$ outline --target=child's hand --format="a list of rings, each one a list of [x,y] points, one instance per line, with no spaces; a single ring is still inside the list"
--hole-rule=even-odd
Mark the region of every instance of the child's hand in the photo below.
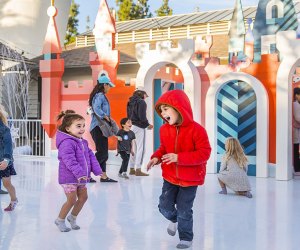
[[[86,177],[88,176],[84,176],[79,178],[78,179],[78,183],[86,183],[88,178]]]
[[[119,140],[117,141],[122,141],[122,137],[120,136],[114,136]]]
[[[178,155],[173,153],[168,153],[170,154],[166,154],[162,156],[162,162],[167,164],[167,165],[174,162],[175,164],[178,160]]]
[[[102,117],[107,121],[110,122],[110,118],[107,116]]]
[[[151,130],[153,127],[154,126],[150,124],[147,128],[149,130]]]
[[[8,164],[8,162],[7,161],[4,161],[0,162],[0,170],[5,170],[7,168]]]
[[[154,159],[151,159],[147,165],[147,171],[149,171],[152,167],[158,163],[158,159],[156,158],[152,158]]]
[[[131,155],[134,156],[135,152],[134,154],[134,151],[131,151]]]

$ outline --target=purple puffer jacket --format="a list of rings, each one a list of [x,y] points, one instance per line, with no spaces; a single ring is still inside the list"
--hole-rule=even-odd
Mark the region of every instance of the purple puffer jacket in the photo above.
[[[93,172],[97,176],[102,174],[102,170],[95,156],[92,151],[88,146],[88,142],[84,139],[80,139],[63,132],[58,131],[56,135],[56,146],[58,149],[59,171],[59,184],[69,184],[78,183],[78,178],[85,176],[90,177],[90,173]]]

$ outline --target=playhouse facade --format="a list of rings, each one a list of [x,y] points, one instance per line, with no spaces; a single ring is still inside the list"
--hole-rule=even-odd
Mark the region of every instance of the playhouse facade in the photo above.
[[[300,61],[300,42],[297,38],[298,23],[293,0],[259,0],[254,25],[250,19],[245,26],[241,0],[236,0],[229,30],[228,63],[221,63],[219,58],[211,57],[211,48],[216,41],[210,35],[181,40],[175,47],[171,40],[157,42],[154,49],[149,43],[136,43],[136,56],[139,66],[135,80],[127,84],[118,78],[117,72],[120,59],[119,51],[115,49],[115,24],[105,0],[101,0],[94,31],[96,49],[88,55],[92,72],[92,80],[83,80],[80,85],[76,80],[63,83],[61,79],[65,68],[59,56],[61,52],[57,46],[51,46],[59,40],[55,27],[55,15],[49,15],[50,19],[44,47],[44,59],[40,63],[40,71],[43,79],[42,86],[43,99],[42,110],[43,125],[49,136],[53,137],[55,130],[53,118],[63,109],[74,109],[81,114],[85,114],[88,98],[99,73],[106,73],[117,85],[108,95],[112,108],[112,115],[117,121],[126,115],[126,102],[136,87],[145,89],[149,96],[147,100],[149,121],[154,124],[154,132],[146,132],[147,146],[145,159],[149,159],[150,155],[159,143],[158,131],[162,121],[154,114],[154,103],[163,92],[173,89],[181,89],[186,92],[190,99],[194,114],[194,119],[206,127],[212,148],[212,154],[208,164],[207,173],[217,173],[221,157],[224,152],[224,143],[227,137],[232,136],[238,138],[243,146],[249,161],[249,174],[259,177],[275,176],[277,180],[288,180],[292,178],[293,165],[292,158],[292,89],[297,83],[297,68]],[[109,149],[114,149],[116,142],[112,138]],[[90,119],[86,114],[87,125]],[[195,64],[195,56],[198,60]]]

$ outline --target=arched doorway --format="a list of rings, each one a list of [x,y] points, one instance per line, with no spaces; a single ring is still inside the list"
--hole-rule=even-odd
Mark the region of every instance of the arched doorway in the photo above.
[[[199,73],[195,65],[191,62],[191,58],[194,53],[194,41],[192,39],[188,39],[179,42],[177,48],[172,48],[170,41],[156,43],[156,50],[150,50],[150,44],[136,44],[136,50],[137,58],[140,65],[136,80],[136,87],[142,87],[147,92],[149,96],[146,100],[148,106],[147,111],[147,117],[152,124],[154,120],[154,94],[153,81],[157,70],[168,64],[175,64],[180,70],[184,79],[184,90],[190,100],[194,114],[195,121],[200,122],[201,112],[201,82]],[[149,159],[153,151],[154,140],[153,133],[146,133],[146,137],[147,145],[145,155],[145,160]]]
[[[153,102],[154,104],[158,100],[161,95],[168,91],[177,89],[178,90],[184,90],[184,84],[180,82],[170,81],[169,79],[157,78],[155,77],[153,84],[154,97]],[[154,124],[153,122],[154,128],[154,151],[159,147],[160,143],[160,139],[159,134],[160,128],[163,124],[164,123],[160,116],[155,112],[154,113]]]
[[[276,86],[276,158],[276,180],[290,180],[293,176],[293,160],[292,137],[292,104],[293,100],[292,87],[292,80],[296,67],[300,65],[300,41],[297,37],[295,31],[283,31],[276,34],[277,47],[280,53],[282,60],[277,73]]]
[[[243,81],[237,80],[232,80],[222,85],[217,95],[217,150],[218,160],[217,169],[219,170],[222,156],[225,152],[225,142],[228,137],[233,137],[238,139],[243,147],[249,162],[248,167],[248,175],[256,176],[256,143],[257,145],[256,136],[257,129],[256,124],[257,104],[255,92],[249,84]]]
[[[212,154],[208,163],[208,173],[217,173],[217,164],[220,160],[220,156],[223,150],[222,145],[223,141],[229,136],[233,136],[239,138],[242,144],[246,145],[245,151],[248,156],[250,164],[258,166],[256,167],[256,177],[268,177],[268,98],[267,93],[261,82],[252,76],[244,73],[229,73],[217,79],[211,86],[208,91],[206,99],[206,126],[212,149]],[[224,120],[235,119],[237,126],[231,126]],[[226,110],[228,106],[232,106],[232,110],[237,110],[231,113]],[[222,131],[222,126],[228,128]],[[256,150],[254,154],[254,146]],[[245,88],[248,89],[245,93]]]

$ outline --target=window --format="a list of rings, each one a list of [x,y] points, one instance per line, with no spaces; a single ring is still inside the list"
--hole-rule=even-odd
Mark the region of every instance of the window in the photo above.
[[[276,44],[270,44],[270,54],[278,53],[277,52]]]
[[[266,8],[266,23],[269,24],[275,24],[280,22],[284,16],[284,5],[282,1],[280,0],[270,0],[267,5]]]
[[[276,5],[272,6],[272,18],[278,18],[278,7],[279,6]]]

